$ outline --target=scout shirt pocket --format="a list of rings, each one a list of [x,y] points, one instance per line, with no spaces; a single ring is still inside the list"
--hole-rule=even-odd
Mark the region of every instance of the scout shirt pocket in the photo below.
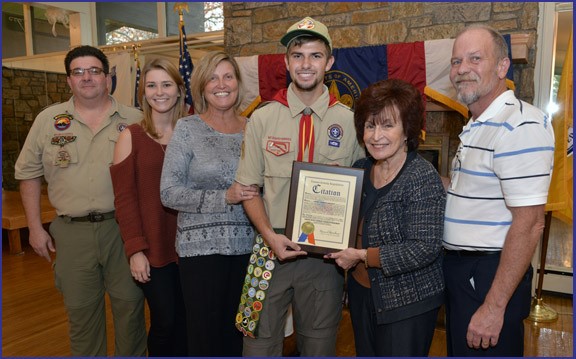
[[[318,162],[324,164],[343,166],[349,166],[349,157],[353,154],[349,153],[345,153],[347,152],[341,148],[337,147],[331,147],[327,146],[327,147],[318,148]]]
[[[290,138],[282,137],[270,137],[262,139],[261,145],[264,156],[264,176],[269,177],[291,177],[293,163],[296,159],[295,146],[294,142]]]
[[[45,164],[62,168],[66,168],[71,164],[77,164],[79,155],[78,156],[77,136],[73,135],[64,135],[56,134],[51,137],[50,141],[50,145],[44,155],[44,162]]]

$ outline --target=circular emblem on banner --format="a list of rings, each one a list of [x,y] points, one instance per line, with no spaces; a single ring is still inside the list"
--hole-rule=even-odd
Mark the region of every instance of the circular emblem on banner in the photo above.
[[[71,125],[71,121],[73,118],[71,115],[67,114],[59,114],[54,117],[55,123],[54,121],[54,126],[56,130],[61,131],[67,130],[70,126]]]
[[[354,110],[355,106],[355,102],[360,98],[361,90],[358,84],[354,78],[345,72],[337,70],[332,70],[325,73],[324,80],[325,85],[328,87],[330,94],[334,95],[340,102]]]

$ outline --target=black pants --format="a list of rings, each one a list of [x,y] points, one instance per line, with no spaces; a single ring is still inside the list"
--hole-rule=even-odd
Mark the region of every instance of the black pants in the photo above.
[[[150,310],[150,327],[147,340],[148,350],[149,357],[181,357],[187,355],[187,343],[185,313],[183,298],[181,289],[179,269],[177,263],[171,263],[163,267],[151,267],[151,281],[140,285],[143,291]]]
[[[428,356],[434,333],[439,307],[419,315],[392,323],[378,325],[372,298],[371,290],[360,285],[350,274],[348,280],[348,291],[349,305],[355,341],[356,357],[402,357],[406,356],[417,357],[424,357]]]
[[[188,350],[189,356],[242,356],[243,335],[235,328],[235,318],[240,298],[250,254],[233,256],[213,255],[180,258],[179,262],[182,281],[182,286],[186,307],[186,314],[188,329]]]
[[[522,357],[524,349],[524,325],[523,320],[529,315],[531,302],[531,283],[534,269],[530,266],[510,300],[505,312],[503,325],[497,345],[486,349],[474,349],[468,347],[466,339],[467,328],[472,316],[483,302],[492,284],[500,259],[498,254],[476,257],[444,256],[444,273],[446,285],[447,355],[452,356],[492,357],[513,356]]]

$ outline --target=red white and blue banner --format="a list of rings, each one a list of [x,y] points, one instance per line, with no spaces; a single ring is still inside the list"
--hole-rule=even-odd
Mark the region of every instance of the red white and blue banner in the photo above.
[[[450,61],[454,39],[441,39],[428,41],[334,49],[335,62],[330,71],[325,74],[325,82],[330,92],[337,97],[339,101],[354,109],[354,105],[362,90],[372,83],[389,78],[401,79],[411,83],[425,95],[468,117],[468,108],[457,100],[456,92],[449,79]],[[243,115],[249,115],[261,101],[269,101],[279,89],[287,87],[290,81],[284,61],[284,54],[275,54],[271,55],[257,55],[245,57],[236,57],[241,72],[245,97],[241,107]],[[507,75],[509,87],[514,90],[512,65]],[[511,54],[510,35],[504,35],[506,39]]]

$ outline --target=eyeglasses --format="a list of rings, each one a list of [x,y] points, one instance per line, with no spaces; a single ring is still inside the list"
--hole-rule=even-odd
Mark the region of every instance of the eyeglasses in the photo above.
[[[86,71],[91,75],[99,75],[105,71],[101,68],[97,67],[92,67],[88,68],[75,68],[71,70],[71,75],[76,76],[83,76]]]

